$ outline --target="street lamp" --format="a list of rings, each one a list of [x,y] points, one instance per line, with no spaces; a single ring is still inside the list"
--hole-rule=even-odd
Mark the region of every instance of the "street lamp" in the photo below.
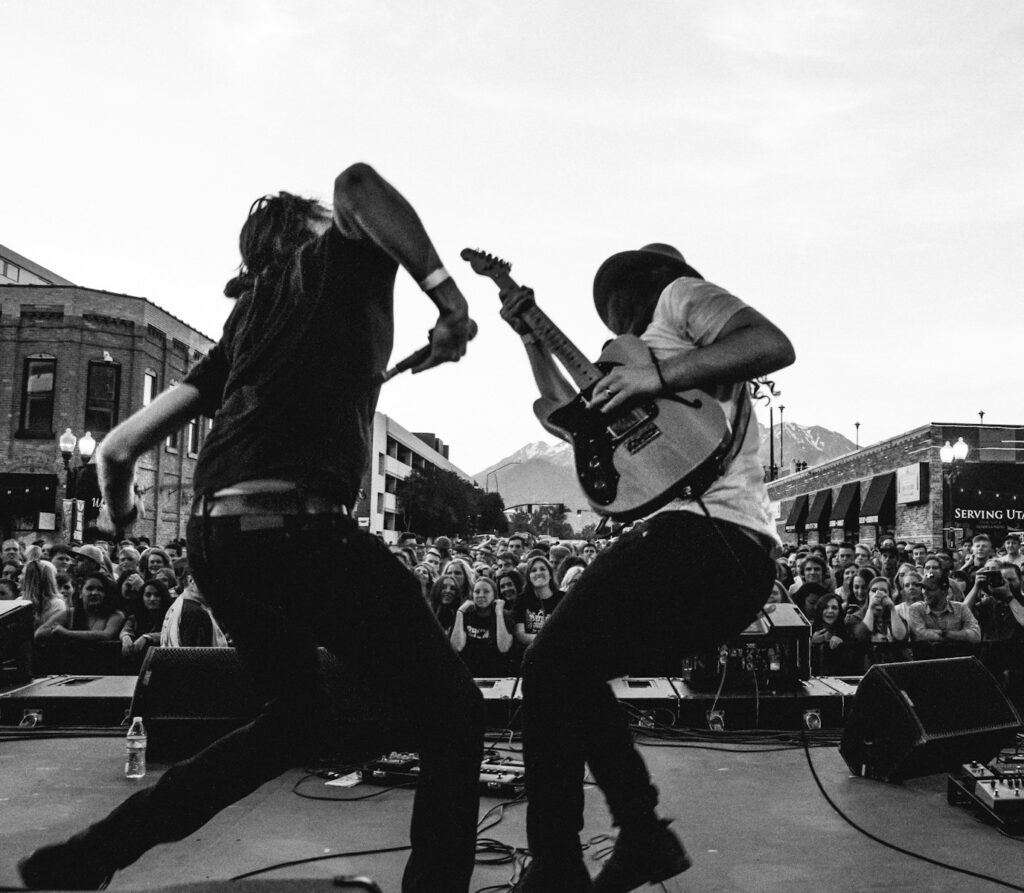
[[[947,530],[951,531],[954,518],[953,505],[953,487],[958,477],[969,452],[969,448],[961,435],[954,446],[947,440],[938,452],[943,468],[943,480],[949,497],[944,500],[944,514],[943,537],[945,542]],[[946,542],[947,547],[955,548],[955,542]]]
[[[494,476],[495,484],[495,492],[499,492],[499,489],[497,473],[507,467],[514,465],[522,464],[521,460],[517,460],[513,461],[510,461],[487,473],[485,477],[485,492],[489,492],[489,481],[492,475]]]
[[[78,479],[81,472],[91,461],[96,447],[96,440],[88,431],[79,439],[68,427],[58,440],[66,474],[65,488],[69,499],[77,498]],[[79,462],[73,469],[70,464],[77,444],[79,454]]]
[[[784,412],[785,406],[780,404],[780,425],[779,448],[779,469],[785,469],[784,454]]]

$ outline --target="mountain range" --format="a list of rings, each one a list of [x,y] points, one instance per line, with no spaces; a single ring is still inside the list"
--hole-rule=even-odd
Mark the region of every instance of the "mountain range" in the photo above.
[[[529,443],[473,475],[474,480],[486,490],[500,492],[506,507],[542,503],[564,503],[568,509],[567,519],[577,530],[588,523],[595,523],[599,517],[590,510],[576,479],[571,446],[560,441],[553,445],[543,441]],[[788,422],[782,427],[781,458],[786,462],[782,474],[792,470],[794,461],[804,461],[810,467],[837,458],[854,450],[856,445],[843,435],[819,426],[805,426]],[[770,457],[769,432],[767,427],[758,422],[762,464],[768,466]],[[775,460],[780,466],[779,426],[776,430]]]

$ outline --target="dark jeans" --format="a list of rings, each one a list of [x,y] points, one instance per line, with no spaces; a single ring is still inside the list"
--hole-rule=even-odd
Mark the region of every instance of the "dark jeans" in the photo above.
[[[306,520],[289,517],[287,529],[240,532],[238,518],[191,519],[188,530],[189,559],[199,587],[229,634],[264,704],[256,719],[166,772],[157,784],[136,794],[85,833],[124,867],[152,845],[188,836],[221,810],[287,769],[314,758],[327,747],[338,728],[318,670],[317,645],[324,646],[337,656],[346,673],[373,687],[380,698],[396,707],[410,720],[421,761],[410,832],[412,849],[401,888],[408,893],[467,890],[473,870],[484,715],[481,693],[448,642],[421,595],[419,583],[377,538],[357,530],[350,520],[339,517],[312,516]]]
[[[685,512],[671,512],[654,517],[644,533],[628,535],[595,559],[563,600],[524,655],[523,668],[523,732],[528,800],[527,829],[531,852],[554,861],[578,858],[579,832],[583,826],[583,782],[585,762],[604,794],[616,826],[651,827],[658,794],[633,743],[626,717],[606,682],[656,658],[676,659],[714,646],[745,628],[768,599],[775,571],[766,549],[734,525]]]

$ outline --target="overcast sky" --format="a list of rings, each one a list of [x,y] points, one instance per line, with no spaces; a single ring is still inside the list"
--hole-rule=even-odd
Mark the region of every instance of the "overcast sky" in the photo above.
[[[522,347],[498,317],[496,289],[458,260],[461,247],[478,246],[513,261],[513,277],[536,288],[540,306],[592,357],[607,336],[591,306],[592,273],[608,254],[654,241],[675,243],[704,276],[738,294],[786,330],[796,345],[798,363],[776,376],[787,422],[823,425],[869,444],[930,421],[1024,423],[1021,390],[1024,276],[1024,6],[1020,1],[692,2],[384,2],[373,0],[111,2],[6,0],[0,1],[2,129],[0,140],[0,242],[80,285],[144,296],[215,338],[231,306],[220,291],[238,263],[237,232],[253,198],[281,188],[328,199],[334,175],[353,161],[369,161],[412,202],[469,301],[481,332],[461,363],[387,384],[378,407],[410,430],[433,430],[451,445],[451,461],[473,473],[531,440],[551,439],[532,418],[533,386]],[[398,274],[396,359],[420,346],[437,314],[403,273]]]

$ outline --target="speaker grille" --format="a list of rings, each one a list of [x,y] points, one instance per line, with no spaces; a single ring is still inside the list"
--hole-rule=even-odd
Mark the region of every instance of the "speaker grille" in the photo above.
[[[854,773],[892,780],[931,774],[971,760],[987,761],[1013,740],[1021,725],[1020,717],[998,687],[994,678],[977,659],[971,657],[874,665],[861,681],[839,750]]]

